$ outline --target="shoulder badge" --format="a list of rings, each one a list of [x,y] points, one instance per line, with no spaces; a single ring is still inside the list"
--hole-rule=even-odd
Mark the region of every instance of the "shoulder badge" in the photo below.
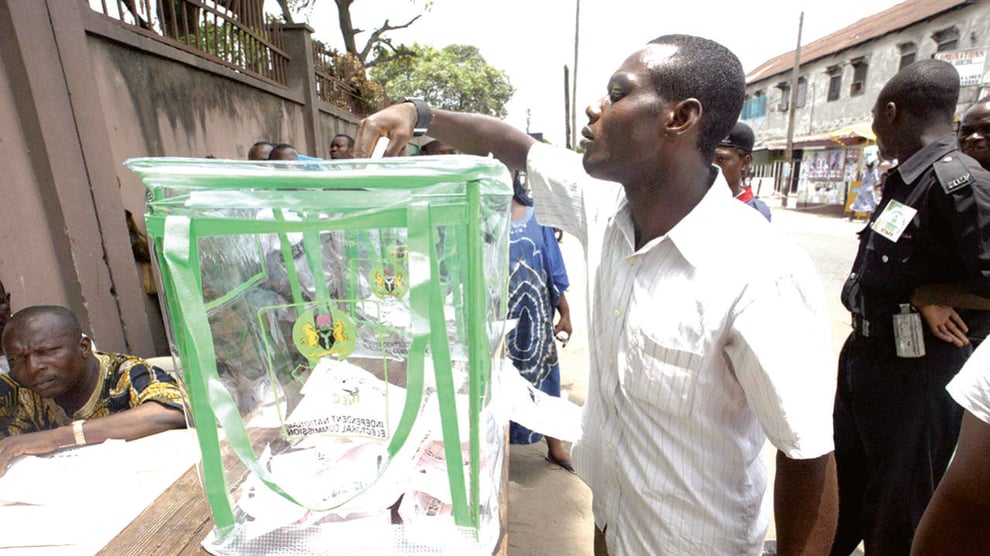
[[[958,190],[971,185],[974,181],[972,174],[958,153],[951,153],[936,161],[933,166],[937,180],[946,194],[952,193]]]

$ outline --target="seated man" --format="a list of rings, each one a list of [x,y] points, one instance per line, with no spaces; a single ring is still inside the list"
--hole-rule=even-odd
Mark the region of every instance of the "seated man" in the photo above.
[[[3,333],[2,341],[10,366],[10,375],[0,375],[0,477],[4,474],[12,459],[21,455],[45,454],[63,447],[99,443],[111,438],[131,440],[163,431],[186,426],[183,411],[184,395],[174,377],[134,356],[93,351],[91,340],[83,335],[78,321],[68,309],[55,306],[32,306],[13,314]]]

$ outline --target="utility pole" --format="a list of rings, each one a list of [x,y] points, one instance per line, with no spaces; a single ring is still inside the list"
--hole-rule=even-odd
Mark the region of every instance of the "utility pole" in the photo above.
[[[785,185],[782,189],[782,206],[787,207],[789,193],[792,182],[797,178],[794,174],[793,153],[793,141],[795,114],[797,106],[800,60],[801,39],[803,24],[803,10],[800,14],[796,47],[794,53],[794,60],[790,84],[790,97],[788,109],[788,119],[785,156],[785,162],[787,170]]]
[[[572,114],[571,109],[569,71],[568,67],[565,63],[564,68],[564,97],[565,119],[565,145],[567,149],[572,149],[573,141],[571,121]]]
[[[570,108],[570,129],[569,142],[576,150],[577,142],[577,124],[576,120],[577,106],[578,63],[579,43],[580,15],[580,0],[576,0],[574,43],[573,80],[571,99],[573,101]]]

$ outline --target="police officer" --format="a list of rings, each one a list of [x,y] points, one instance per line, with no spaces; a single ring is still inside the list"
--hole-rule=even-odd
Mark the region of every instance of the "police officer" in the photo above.
[[[839,524],[832,554],[849,555],[863,539],[868,554],[908,554],[914,531],[932,493],[945,470],[956,442],[962,413],[943,389],[972,352],[964,336],[965,314],[952,309],[923,317],[909,304],[913,290],[927,284],[956,284],[981,297],[990,295],[990,174],[958,149],[952,126],[959,90],[959,75],[949,63],[925,59],[903,68],[882,88],[873,110],[873,127],[882,158],[901,161],[888,175],[882,202],[860,234],[859,250],[841,298],[853,316],[853,329],[840,356],[834,420],[840,503]]]

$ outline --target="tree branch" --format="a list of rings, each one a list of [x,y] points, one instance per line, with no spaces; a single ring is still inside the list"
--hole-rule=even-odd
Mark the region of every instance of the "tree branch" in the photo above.
[[[384,43],[391,47],[391,43],[386,40],[382,35],[390,31],[407,28],[422,16],[422,13],[414,17],[404,24],[395,26],[391,26],[387,18],[382,26],[374,31],[369,38],[361,52],[357,54],[362,63],[367,67],[371,67],[367,62],[367,58],[376,45]],[[338,2],[347,0],[337,0]]]

